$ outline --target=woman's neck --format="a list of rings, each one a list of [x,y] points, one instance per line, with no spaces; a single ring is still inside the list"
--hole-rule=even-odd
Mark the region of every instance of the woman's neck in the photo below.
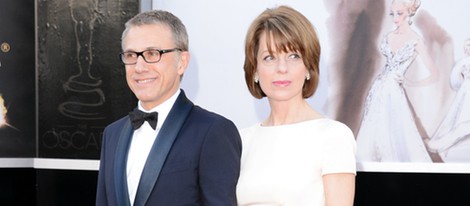
[[[274,102],[270,101],[271,111],[269,117],[261,124],[264,126],[273,126],[289,124],[297,123],[322,117],[322,115],[311,107],[305,99],[293,102],[286,101],[278,102]]]
[[[400,35],[406,34],[410,33],[411,29],[410,25],[409,25],[405,23],[405,24],[402,25],[396,28],[394,31],[395,34]]]

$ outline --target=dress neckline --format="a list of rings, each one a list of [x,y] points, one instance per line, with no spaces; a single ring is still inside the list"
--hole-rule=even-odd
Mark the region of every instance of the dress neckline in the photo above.
[[[318,121],[328,119],[325,117],[319,117],[321,118],[309,119],[311,120],[302,121],[294,123],[285,124],[281,125],[267,126],[262,125],[262,123],[261,122],[257,124],[258,127],[263,128],[278,128],[294,126],[300,125],[304,124]]]
[[[392,49],[390,45],[388,36],[386,36],[385,39],[386,47],[387,51],[392,57],[398,55],[396,54],[402,53],[402,52],[407,50],[411,47],[414,47],[416,45],[417,41],[418,40],[412,39],[408,40],[402,45],[404,46],[399,47],[394,51],[392,51]]]

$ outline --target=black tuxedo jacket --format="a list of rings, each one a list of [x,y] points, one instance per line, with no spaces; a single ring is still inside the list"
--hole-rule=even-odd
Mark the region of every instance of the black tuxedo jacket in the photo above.
[[[205,110],[195,105],[187,98],[182,90],[161,128],[147,159],[138,187],[134,203],[135,206],[147,205],[168,206],[212,205],[223,206],[236,205],[236,186],[240,170],[241,142],[237,128],[231,121],[217,114]],[[107,126],[104,130],[98,179],[96,205],[103,206],[126,206],[131,205],[128,194],[126,175],[126,168],[127,156],[133,132],[128,115]]]

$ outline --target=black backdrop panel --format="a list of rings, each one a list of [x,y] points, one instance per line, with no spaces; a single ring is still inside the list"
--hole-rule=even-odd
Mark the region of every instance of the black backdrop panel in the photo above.
[[[23,0],[19,1],[0,1],[0,157],[33,157],[35,154],[35,122],[36,118],[35,105],[35,51],[34,0]]]
[[[105,126],[125,115],[136,106],[136,99],[126,85],[124,66],[119,62],[118,54],[121,50],[120,43],[120,37],[126,21],[137,13],[139,8],[138,0],[49,0],[47,1],[38,1],[39,81],[39,130],[38,139],[39,157],[94,159],[98,159],[101,145],[102,132]]]
[[[367,172],[359,172],[356,179],[356,189],[355,206],[445,206],[449,205],[456,206],[466,206],[470,205],[470,199],[467,194],[470,194],[470,175],[466,174],[419,173],[389,173]],[[96,183],[98,172],[94,171],[45,170],[37,170],[37,186],[38,190],[37,197],[38,198],[37,205],[51,206],[56,205],[94,205],[96,194]],[[19,197],[21,191],[31,194],[31,184],[25,185],[28,181],[18,181],[24,187],[16,187],[17,189],[12,197]],[[4,199],[0,198],[0,204],[14,200],[8,196],[4,195]],[[6,191],[13,186],[7,181],[4,189],[0,185],[0,191]],[[11,178],[11,171],[7,177],[17,181],[22,173],[18,173],[17,177]],[[6,171],[0,170],[0,177],[5,177]]]
[[[358,172],[356,179],[356,189],[355,206],[466,206],[470,205],[470,174],[464,174],[428,173],[391,173],[369,172]]]
[[[38,190],[37,195],[37,206],[90,206],[95,205],[97,179],[98,171],[81,171],[59,170],[37,170],[37,186]]]
[[[36,170],[31,168],[0,168],[0,205],[23,206],[34,206],[36,202]]]

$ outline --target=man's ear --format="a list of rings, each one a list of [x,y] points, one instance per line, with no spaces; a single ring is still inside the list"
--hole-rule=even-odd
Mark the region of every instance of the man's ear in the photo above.
[[[190,54],[189,51],[182,51],[178,53],[180,53],[180,56],[178,66],[178,74],[183,75],[185,71],[189,65],[190,58]]]

